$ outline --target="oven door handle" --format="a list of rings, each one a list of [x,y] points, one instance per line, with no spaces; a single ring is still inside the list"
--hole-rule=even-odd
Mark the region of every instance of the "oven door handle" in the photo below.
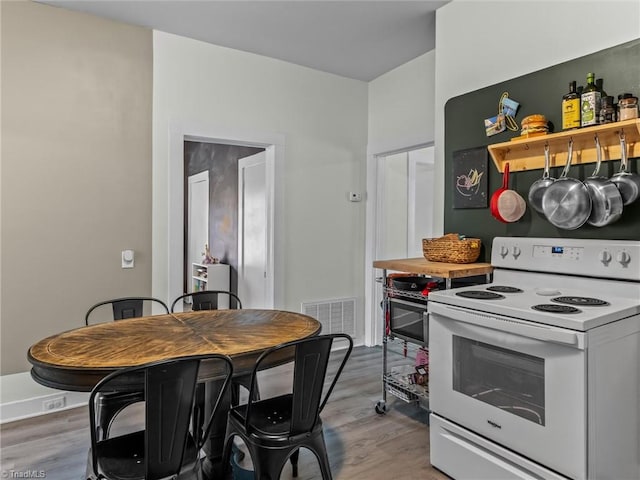
[[[492,314],[479,313],[455,306],[445,305],[435,302],[429,302],[429,313],[440,315],[457,322],[465,323],[504,332],[507,332],[528,338],[573,346],[579,348],[584,348],[584,336],[572,331],[555,327],[530,323],[508,317],[502,317],[498,315]]]

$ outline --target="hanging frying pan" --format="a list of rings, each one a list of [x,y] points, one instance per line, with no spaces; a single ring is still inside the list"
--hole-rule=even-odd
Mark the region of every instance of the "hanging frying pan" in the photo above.
[[[550,177],[549,168],[550,170],[549,147],[548,143],[545,143],[544,150],[545,159],[543,176],[532,184],[528,193],[528,198],[530,206],[539,213],[544,213],[542,206],[542,198],[545,191],[555,180],[554,178]]]
[[[584,183],[577,179],[571,178],[567,176],[572,162],[573,140],[569,140],[567,160],[565,167],[560,177],[544,191],[542,205],[544,213],[548,220],[554,225],[559,228],[570,230],[576,229],[583,225],[589,217],[591,212],[591,200],[588,189]]]
[[[627,153],[624,133],[622,131],[620,134],[621,160],[621,164],[619,172],[612,176],[610,180],[615,184],[620,192],[624,205],[628,205],[634,202],[638,197],[640,193],[640,175],[633,173],[627,172]]]
[[[506,162],[504,170],[502,187],[495,191],[492,196],[490,202],[490,210],[492,215],[501,222],[506,223],[514,222],[520,219],[524,214],[526,210],[526,203],[522,197],[515,191],[508,188],[509,180],[509,164]]]
[[[584,181],[589,191],[592,203],[591,212],[587,222],[588,224],[599,227],[605,226],[616,221],[621,217],[623,210],[623,202],[621,194],[616,185],[605,177],[599,175],[602,158],[600,143],[597,135],[595,135],[596,154],[597,162],[593,174]]]

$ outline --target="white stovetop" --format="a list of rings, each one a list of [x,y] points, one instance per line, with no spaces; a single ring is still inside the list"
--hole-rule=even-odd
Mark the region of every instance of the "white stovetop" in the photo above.
[[[579,331],[585,331],[615,321],[640,314],[640,283],[616,280],[608,280],[556,274],[547,274],[496,269],[494,273],[494,282],[490,284],[436,291],[429,294],[429,301],[464,307],[481,312],[491,313]],[[606,301],[610,305],[602,306],[593,306],[575,305],[581,312],[563,314],[542,312],[531,309],[533,305],[544,304],[562,305],[551,300],[560,296],[590,297]],[[497,285],[516,287],[524,290],[519,293],[500,293],[504,298],[493,300],[472,299],[455,295],[459,291],[484,290],[488,287]]]

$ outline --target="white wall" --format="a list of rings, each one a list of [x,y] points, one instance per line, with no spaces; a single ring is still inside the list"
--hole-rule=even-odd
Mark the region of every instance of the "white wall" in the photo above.
[[[635,39],[640,37],[640,0],[616,1],[535,1],[529,0],[487,1],[455,0],[436,11],[435,109],[436,177],[444,180],[444,106],[450,98],[523,75]],[[444,225],[444,181],[436,182],[436,225]],[[540,95],[544,95],[544,85],[540,85]],[[605,78],[607,72],[600,72]]]
[[[380,218],[382,223],[380,227],[382,235],[377,255],[377,259],[385,259],[402,258],[407,256],[408,197],[408,156],[406,152],[385,156],[382,161],[383,179],[382,192],[378,193],[382,195]]]
[[[375,281],[376,273],[372,266],[373,261],[379,258],[382,253],[376,251],[376,210],[382,207],[381,200],[376,196],[377,182],[377,168],[381,161],[377,159],[376,155],[400,151],[433,143],[434,136],[435,51],[430,51],[380,76],[369,83],[368,94],[368,109],[367,170],[366,174],[367,196],[365,259],[365,317],[367,321],[365,328],[365,341],[367,345],[379,343],[381,336],[379,316],[379,300],[374,297],[378,287]]]
[[[362,306],[364,258],[364,202],[348,202],[348,191],[364,191],[367,126],[367,84],[280,61],[160,32],[154,32],[153,169],[153,292],[162,299],[167,297],[167,261],[169,254],[167,240],[169,146],[168,133],[172,123],[187,123],[237,131],[273,133],[284,136],[285,148],[282,177],[275,179],[284,201],[282,211],[276,212],[276,242],[278,246],[276,263],[282,283],[276,282],[276,307],[299,311],[302,302],[343,297],[356,297]],[[362,308],[358,308],[358,332],[362,331],[363,317]]]
[[[369,83],[368,100],[369,104],[368,127],[368,153],[377,154],[432,142],[434,138],[434,130],[435,58],[435,51],[431,51],[382,75]]]

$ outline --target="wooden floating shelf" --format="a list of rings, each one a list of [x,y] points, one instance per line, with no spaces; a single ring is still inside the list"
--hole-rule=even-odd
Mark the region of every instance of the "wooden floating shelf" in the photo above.
[[[602,162],[620,159],[620,133],[624,132],[629,159],[640,156],[640,119],[633,119],[624,121],[521,139],[517,139],[488,146],[489,152],[498,171],[503,172],[505,163],[509,163],[510,172],[540,169],[544,168],[544,145],[549,144],[550,162],[550,167],[562,167],[566,164],[569,139],[573,139],[573,166],[596,162],[595,134],[597,134],[602,150]]]

